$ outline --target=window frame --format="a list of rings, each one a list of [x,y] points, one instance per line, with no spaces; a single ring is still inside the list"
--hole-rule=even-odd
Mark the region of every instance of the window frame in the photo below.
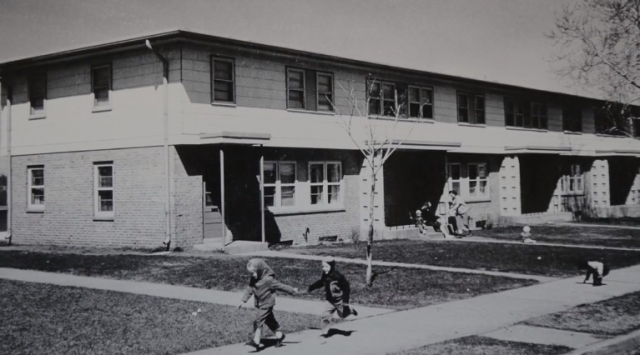
[[[563,107],[562,117],[563,127],[563,131],[568,132],[576,132],[583,133],[583,116],[582,107],[576,104],[570,104]],[[571,113],[577,113],[578,117],[572,117]]]
[[[94,109],[108,108],[111,106],[112,100],[113,72],[111,63],[105,63],[107,64],[91,65],[91,90],[93,97],[93,105]],[[107,99],[104,104],[99,105],[96,96],[96,89],[105,89],[104,87],[96,88],[95,72],[100,69],[105,69],[106,68],[109,76],[108,83],[106,87],[107,93]]]
[[[282,161],[270,160],[268,161],[264,161],[264,165],[269,164],[275,164],[275,175],[276,179],[274,183],[263,183],[264,188],[270,187],[274,188],[273,202],[274,202],[272,206],[268,205],[265,200],[264,206],[267,208],[274,208],[278,209],[283,208],[293,208],[299,206],[297,190],[298,190],[298,182],[297,161]],[[282,183],[280,172],[280,164],[293,164],[294,178],[293,183]],[[282,187],[294,187],[293,198],[293,205],[282,205]]]
[[[309,192],[309,202],[310,206],[330,207],[333,206],[342,206],[343,202],[344,188],[343,189],[344,172],[342,168],[342,161],[308,161],[308,168]],[[323,177],[322,182],[311,182],[311,165],[322,165]],[[339,180],[338,182],[329,182],[328,175],[328,165],[337,165],[340,171]],[[313,203],[313,197],[312,186],[321,186],[322,188],[321,203]],[[338,197],[335,202],[329,203],[329,186],[338,186]]]
[[[307,96],[306,74],[306,70],[297,68],[287,67],[286,70],[286,85],[287,105],[287,109],[302,110],[307,110],[307,102],[306,104]],[[293,90],[290,86],[290,72],[298,72],[302,73],[302,89],[297,88]],[[291,90],[298,91],[302,91],[302,107],[291,107],[290,92]]]
[[[458,195],[467,201],[490,201],[491,198],[489,162],[475,161],[470,162],[451,162],[447,163],[447,192],[452,190],[457,191]],[[471,166],[484,166],[485,170],[485,177],[481,179],[479,173],[477,179],[471,179],[470,176]],[[470,191],[471,181],[477,182],[476,193],[472,195]],[[457,166],[459,170],[459,179],[453,179],[453,166]],[[481,195],[479,187],[482,181],[486,181],[486,185],[485,192]],[[458,190],[453,185],[457,183],[458,185]]]
[[[236,80],[235,59],[231,58],[212,55],[210,63],[211,77],[211,102],[214,104],[236,104]],[[216,81],[220,81],[228,83],[231,82],[231,95],[232,99],[231,101],[221,100],[216,100],[215,95],[215,85]],[[215,79],[215,61],[229,63],[231,66],[231,80],[221,79]]]
[[[486,97],[484,93],[475,92],[471,91],[459,90],[456,93],[456,110],[458,123],[477,125],[486,125]],[[461,110],[466,110],[467,119],[462,121],[461,117]],[[478,99],[482,99],[482,108],[478,108]],[[461,99],[461,95],[466,96],[466,100],[462,100]],[[464,101],[466,105],[465,107],[461,107],[462,101]],[[482,122],[477,121],[480,116],[482,118]],[[478,115],[480,111],[482,114]]]
[[[548,113],[547,106],[545,103],[537,101],[530,101],[530,112],[531,116],[532,128],[537,129],[544,130],[548,130]],[[538,105],[538,115],[534,114],[534,107]],[[534,123],[537,118],[538,124],[536,128]],[[541,123],[544,122],[544,125]]]
[[[505,126],[510,127],[527,129],[548,130],[548,117],[546,104],[536,101],[517,100],[511,97],[504,97],[504,106]],[[538,109],[537,114],[534,114],[536,106]],[[512,123],[509,122],[511,117]],[[545,125],[541,125],[543,121]]]
[[[94,170],[94,218],[103,219],[115,219],[115,171],[113,162],[97,162],[93,164]],[[101,187],[99,181],[101,176],[100,173],[100,167],[111,167],[111,187]],[[102,211],[100,201],[100,191],[111,191],[111,211]]]
[[[335,99],[334,74],[329,72],[317,71],[316,72],[316,107],[317,111],[326,112],[334,112]],[[320,108],[320,95],[325,93],[320,93],[319,82],[319,76],[325,76],[330,77],[331,81],[330,89],[331,88],[329,103],[330,106],[329,110]]]
[[[27,87],[31,118],[38,117],[45,117],[46,113],[47,91],[47,85],[48,81],[46,72],[42,72],[29,75],[27,82]],[[33,82],[40,79],[43,81],[42,84],[42,90],[41,97],[37,96],[34,97]],[[34,109],[33,101],[40,98],[42,99],[42,108],[39,110]]]
[[[488,164],[485,162],[472,162],[467,164],[467,169],[468,175],[467,177],[468,181],[467,196],[471,199],[485,199],[490,198],[489,185],[489,175]],[[477,170],[477,176],[474,180],[471,177],[472,166],[475,166]],[[476,181],[476,193],[474,194],[471,193],[471,183]],[[479,166],[484,166],[485,175],[483,179],[479,173],[480,171]],[[484,193],[480,193],[480,187],[482,182],[486,183]]]
[[[433,87],[425,86],[408,85],[407,90],[407,117],[411,118],[422,119],[434,119],[435,114],[434,111],[434,92]],[[430,96],[429,105],[423,105],[424,101],[422,100],[422,96],[423,90],[430,91]],[[419,106],[419,116],[412,116],[411,111],[411,106],[416,104],[420,105]],[[411,101],[411,95],[410,91],[413,89],[418,90],[418,102]],[[424,106],[429,106],[431,109],[431,117],[425,117],[424,112]]]
[[[31,166],[27,166],[27,211],[41,212],[45,210],[45,198],[46,194],[45,173],[45,169],[44,165],[35,165]],[[43,180],[41,185],[33,185],[33,170],[42,170],[42,178]],[[35,189],[42,189],[42,204],[37,204],[32,201],[34,196],[33,191]]]
[[[397,100],[397,92],[398,92],[396,83],[387,81],[373,80],[367,80],[367,97],[368,103],[367,112],[368,116],[381,117],[396,117],[392,114],[388,115],[385,109],[385,102],[391,102],[394,109],[396,109],[395,104]],[[393,97],[389,99],[385,99],[384,94],[383,85],[388,85],[392,87]],[[373,100],[378,101],[377,109],[380,112],[372,113],[370,107]],[[371,93],[374,85],[379,85],[379,96],[372,96]]]
[[[582,165],[578,163],[569,164],[567,173],[563,174],[561,178],[561,186],[560,190],[563,195],[581,195],[585,193],[585,173],[582,168]],[[574,174],[574,170],[580,171],[578,174]],[[573,185],[573,189],[571,188]]]

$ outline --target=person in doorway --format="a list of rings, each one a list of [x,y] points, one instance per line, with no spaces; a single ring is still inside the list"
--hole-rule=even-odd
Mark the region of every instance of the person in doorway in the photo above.
[[[254,335],[253,339],[245,344],[253,347],[258,351],[262,349],[261,341],[262,329],[265,324],[272,330],[276,337],[277,341],[275,347],[281,347],[285,336],[279,329],[280,325],[275,318],[273,311],[275,304],[275,299],[276,291],[282,291],[291,294],[295,294],[299,293],[298,289],[281,283],[275,279],[275,274],[272,269],[268,266],[264,260],[258,258],[250,259],[247,265],[247,269],[251,275],[249,284],[243,296],[242,301],[238,308],[241,308],[253,294],[255,306],[258,310],[255,321],[253,323]]]
[[[464,200],[458,194],[455,190],[449,191],[450,201],[450,208],[448,214],[455,217],[456,224],[455,229],[455,234],[462,236],[470,234],[470,231],[468,223],[468,207]]]
[[[356,316],[358,315],[357,311],[349,305],[350,297],[350,287],[349,283],[343,275],[335,269],[335,259],[328,257],[322,261],[322,268],[323,272],[320,279],[308,287],[308,292],[324,287],[326,301],[324,310],[322,314],[322,336],[327,338],[334,312],[337,313],[339,317],[344,319],[351,315]]]

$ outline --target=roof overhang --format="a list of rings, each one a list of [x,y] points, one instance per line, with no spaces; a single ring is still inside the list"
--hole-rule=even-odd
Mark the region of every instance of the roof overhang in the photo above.
[[[200,144],[231,144],[254,145],[266,144],[265,143],[271,140],[271,134],[251,132],[243,132],[221,131],[222,132],[210,133],[201,133],[199,136],[200,140]]]
[[[640,157],[640,150],[631,150],[617,149],[614,149],[610,150],[596,150],[595,153],[596,156],[614,156],[635,157]]]
[[[447,151],[452,149],[461,147],[462,146],[461,142],[448,142],[442,141],[420,140],[400,140],[378,141],[373,141],[367,140],[363,142],[365,146],[369,146],[370,144],[374,144],[376,146],[398,146],[398,149],[425,150],[438,150]]]
[[[504,153],[509,154],[566,154],[571,153],[572,149],[570,146],[535,146],[528,145],[524,146],[504,146]]]

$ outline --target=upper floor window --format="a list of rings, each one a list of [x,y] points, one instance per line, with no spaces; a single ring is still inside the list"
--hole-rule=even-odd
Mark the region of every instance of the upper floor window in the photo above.
[[[397,94],[396,85],[392,83],[382,82],[368,82],[369,92],[369,115],[396,116],[396,96]]]
[[[547,115],[546,106],[540,103],[510,100],[512,99],[505,99],[505,122],[506,126],[542,129],[547,129]]]
[[[408,99],[409,117],[414,118],[420,118],[433,119],[433,90],[430,88],[410,86],[408,88]]]
[[[94,97],[94,107],[105,106],[110,106],[110,93],[112,89],[111,65],[107,64],[107,65],[94,66],[91,71],[92,89]]]
[[[279,207],[292,206],[296,205],[296,163],[284,161],[268,161],[264,163],[264,196],[265,206],[272,207]]]
[[[623,136],[630,136],[633,134],[638,137],[637,123],[637,119],[640,115],[640,108],[633,106],[629,106],[616,103],[607,103],[600,107],[596,107],[594,110],[594,117],[596,133]]]
[[[310,189],[311,205],[331,205],[340,204],[342,200],[341,191],[342,174],[341,163],[339,162],[311,162],[309,165]]]
[[[30,116],[39,116],[44,115],[45,111],[46,90],[47,82],[45,73],[40,74],[29,76],[28,85],[28,90],[30,106]]]
[[[100,163],[94,165],[94,216],[100,218],[114,218],[114,191],[113,178],[114,174],[113,167],[113,163]]]
[[[565,131],[582,132],[582,114],[580,106],[571,106],[565,106],[563,109],[563,130]]]
[[[212,101],[214,102],[231,103],[235,103],[235,97],[234,82],[235,78],[234,67],[234,61],[230,59],[212,58],[211,66],[212,65]]]
[[[478,94],[474,94],[463,92],[458,92],[457,98],[458,112],[458,121],[460,122],[476,124],[485,124],[485,99],[484,95]]]
[[[44,166],[33,166],[27,168],[27,172],[28,202],[28,210],[33,211],[44,211],[45,207],[45,189],[44,170]]]
[[[333,111],[334,93],[334,81],[333,74],[325,72],[321,72],[307,69],[287,68],[287,108],[292,109],[299,109],[315,111]]]

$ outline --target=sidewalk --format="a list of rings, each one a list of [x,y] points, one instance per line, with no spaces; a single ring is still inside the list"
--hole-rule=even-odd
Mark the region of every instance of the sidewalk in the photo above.
[[[507,272],[491,271],[463,268],[447,267],[419,264],[401,263],[395,262],[377,261],[375,260],[371,263],[376,266],[395,267],[432,270],[485,275],[508,277],[513,278],[535,280],[542,283],[558,280],[559,278],[535,275],[523,274]],[[282,252],[269,250],[244,254],[253,256],[311,260],[323,260],[326,256],[303,254]],[[363,259],[354,259],[350,258],[334,257],[335,262],[366,265],[367,261]]]
[[[190,287],[134,281],[130,281],[80,276],[66,274],[6,268],[0,268],[0,279],[50,284],[62,286],[69,286],[129,293],[176,299],[219,304],[233,306],[237,306],[241,303],[242,293],[203,289]],[[280,311],[321,315],[325,302],[289,298],[278,296],[276,309]],[[355,305],[361,317],[369,317],[394,311],[390,309],[373,308]],[[243,307],[252,307],[252,303],[248,303]]]
[[[266,348],[260,353],[285,355],[314,354],[383,354],[412,349],[461,337],[488,333],[534,317],[565,310],[580,304],[596,302],[633,292],[640,291],[640,266],[614,270],[606,279],[606,286],[596,287],[582,283],[582,276],[549,282],[519,289],[484,295],[473,298],[411,310],[389,313],[375,317],[357,320],[335,326],[345,335],[334,335],[328,339],[318,338],[319,330],[310,330],[288,335],[283,348]],[[229,354],[246,354],[253,351],[250,347],[239,344],[193,352],[188,355]]]

